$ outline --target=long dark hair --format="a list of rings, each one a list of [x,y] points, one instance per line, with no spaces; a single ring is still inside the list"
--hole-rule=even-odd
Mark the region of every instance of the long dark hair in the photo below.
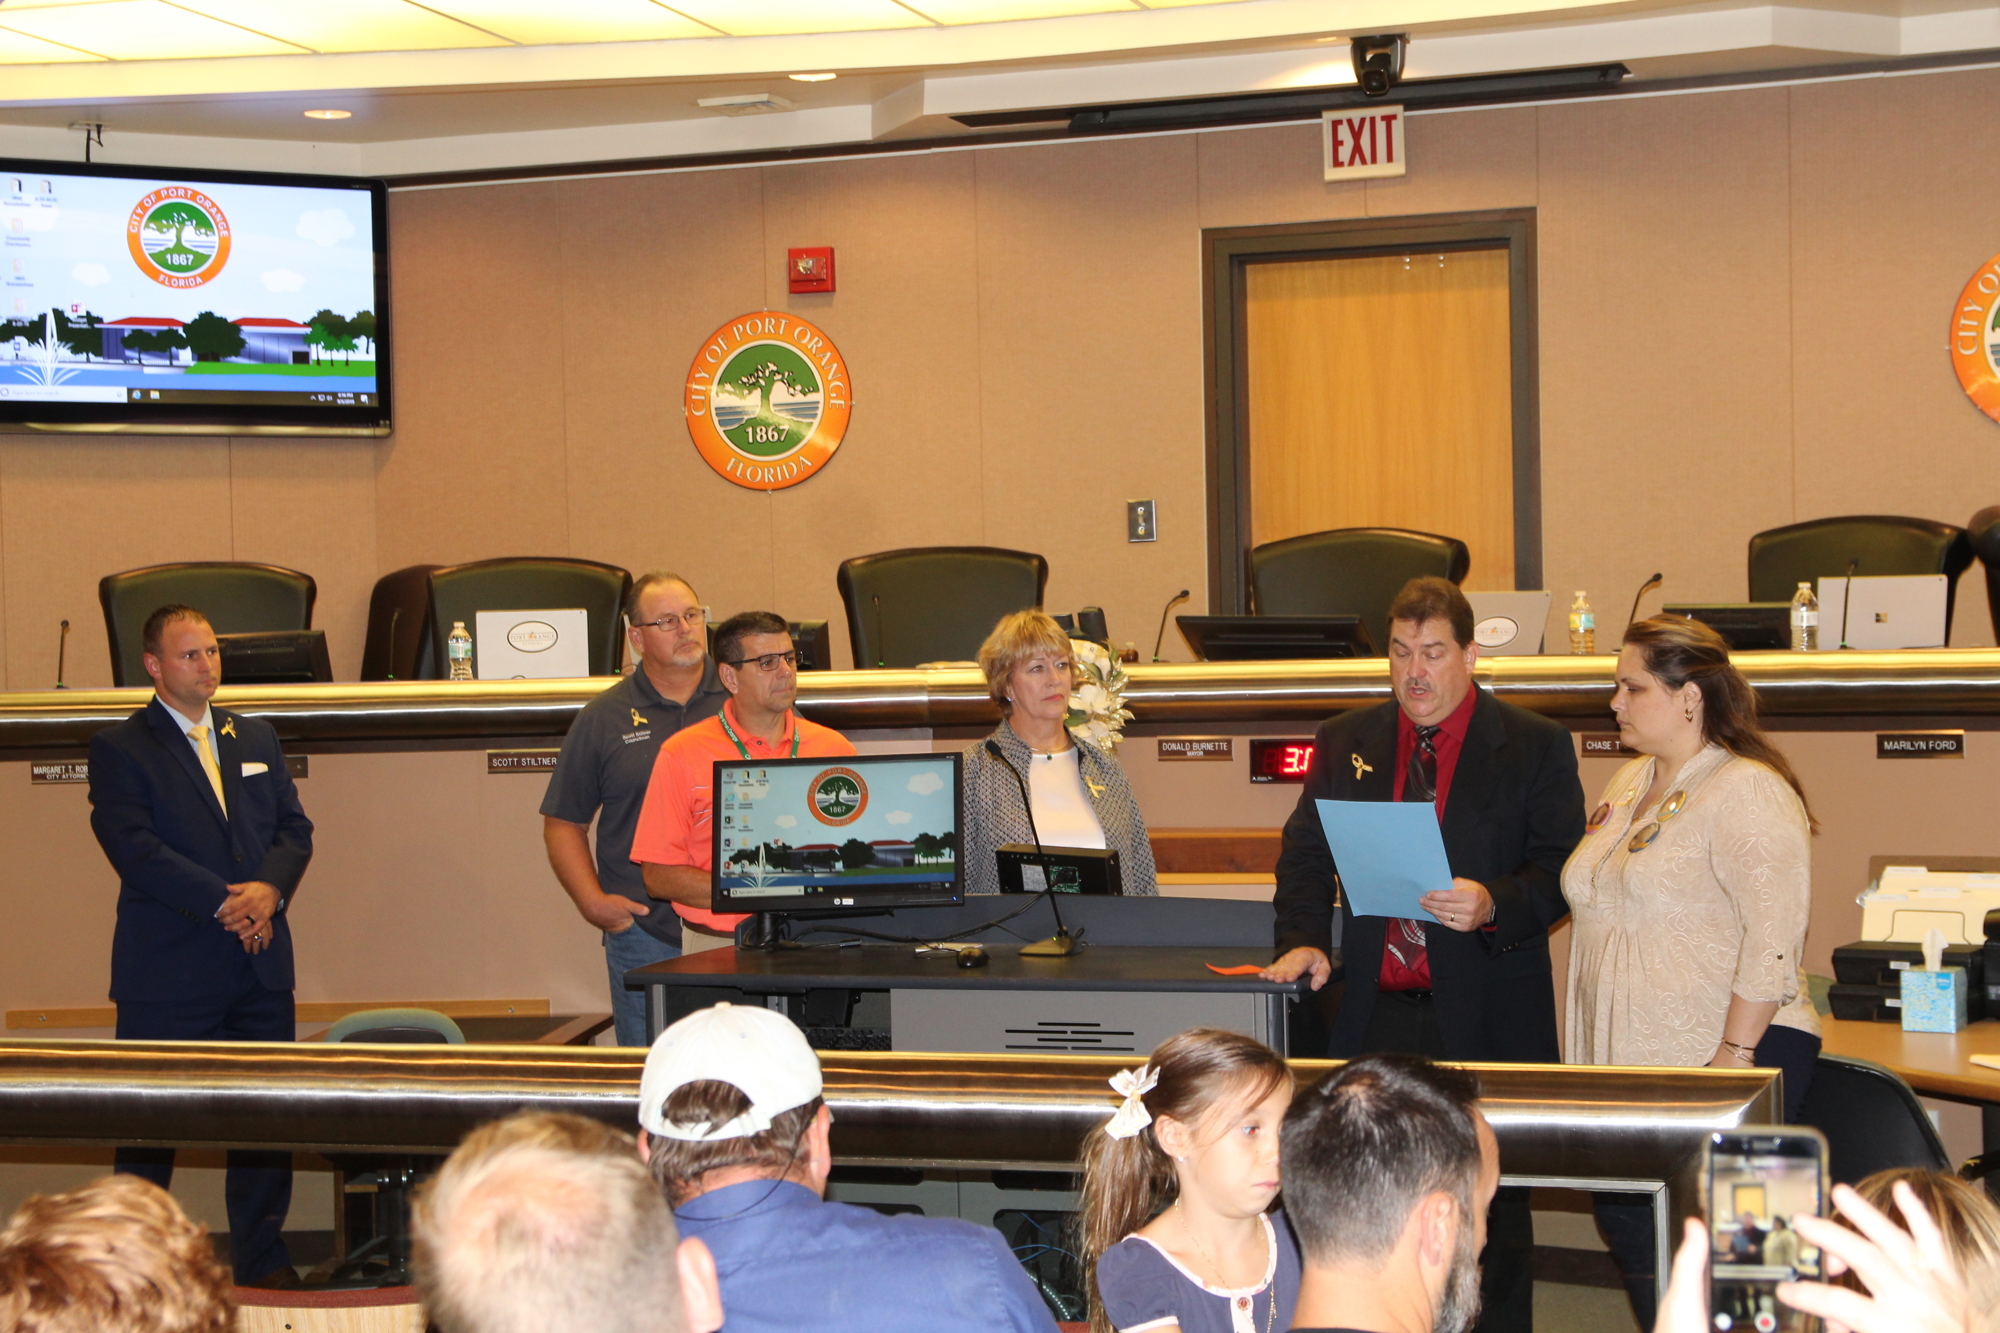
[[[1797,794],[1814,834],[1819,828],[1796,772],[1759,725],[1755,691],[1741,672],[1730,662],[1727,644],[1715,630],[1700,621],[1678,616],[1659,616],[1628,625],[1622,642],[1639,649],[1647,671],[1673,692],[1692,682],[1701,688],[1703,741],[1719,745],[1733,755],[1761,763],[1781,776]]]
[[[1112,1138],[1101,1123],[1088,1134],[1082,1152],[1081,1245],[1093,1333],[1112,1333],[1097,1287],[1096,1266],[1104,1252],[1150,1221],[1178,1197],[1178,1179],[1172,1158],[1159,1144],[1152,1123],[1127,1138]],[[1212,1028],[1194,1028],[1168,1039],[1153,1050],[1147,1064],[1158,1073],[1158,1083],[1141,1098],[1152,1118],[1167,1116],[1191,1127],[1219,1105],[1239,1098],[1253,1106],[1292,1078],[1288,1065],[1279,1053],[1247,1036]]]

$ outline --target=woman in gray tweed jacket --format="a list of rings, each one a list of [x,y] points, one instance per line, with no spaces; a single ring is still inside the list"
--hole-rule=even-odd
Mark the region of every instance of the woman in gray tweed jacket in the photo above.
[[[980,650],[980,664],[1003,719],[991,737],[1029,786],[1044,847],[1103,847],[1118,851],[1125,895],[1156,895],[1155,865],[1145,825],[1123,770],[1113,755],[1071,734],[1063,724],[1072,690],[1072,661],[1068,635],[1041,611],[1023,611],[1004,618]],[[1016,777],[980,743],[967,749],[963,767],[965,811],[960,861],[968,895],[1000,892],[994,851],[1004,843],[1034,844]]]

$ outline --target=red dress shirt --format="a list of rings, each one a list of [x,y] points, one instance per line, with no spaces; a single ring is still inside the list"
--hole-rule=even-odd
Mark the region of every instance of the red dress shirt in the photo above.
[[[1377,989],[1384,991],[1429,990],[1433,986],[1427,948],[1402,936],[1402,923],[1396,919],[1387,923],[1387,946],[1383,953]],[[1476,691],[1469,689],[1463,701],[1441,722],[1432,742],[1437,758],[1435,811],[1442,823],[1452,779],[1476,703]],[[1399,709],[1397,721],[1397,758],[1394,776],[1394,798],[1402,801],[1410,759],[1416,745],[1416,725]],[[1426,928],[1440,924],[1434,921],[1419,922]]]

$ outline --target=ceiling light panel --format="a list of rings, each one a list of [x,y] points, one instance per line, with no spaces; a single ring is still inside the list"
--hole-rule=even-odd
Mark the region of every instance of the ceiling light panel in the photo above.
[[[430,8],[522,44],[565,44],[622,41],[653,41],[717,36],[717,30],[687,18],[649,0],[567,0],[558,6],[546,0],[430,0]]]
[[[0,64],[55,63],[102,60],[101,56],[72,49],[34,38],[0,27]]]
[[[911,7],[942,24],[953,25],[1132,11],[1142,8],[1135,0],[908,0]]]
[[[187,8],[319,52],[355,52],[506,46],[507,41],[420,5],[397,0],[341,0],[337,3],[302,3],[295,0],[175,0]]]
[[[933,26],[922,17],[892,0],[676,0],[674,8],[729,35],[742,36],[858,31]]]
[[[15,31],[120,60],[174,59],[299,54],[299,47],[156,0],[111,0],[103,4],[18,8],[12,4],[0,9],[0,23]]]

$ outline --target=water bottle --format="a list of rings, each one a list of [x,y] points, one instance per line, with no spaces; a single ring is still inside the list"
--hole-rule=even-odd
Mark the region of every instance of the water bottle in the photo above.
[[[1816,651],[1818,647],[1818,603],[1811,582],[1800,582],[1791,601],[1790,612],[1790,646],[1793,651]]]
[[[472,655],[473,651],[472,639],[462,621],[454,621],[452,630],[447,641],[447,653],[449,661],[449,679],[456,681],[469,681],[473,679]]]
[[[1577,590],[1568,617],[1569,628],[1570,652],[1577,655],[1595,655],[1595,617],[1583,590]]]

